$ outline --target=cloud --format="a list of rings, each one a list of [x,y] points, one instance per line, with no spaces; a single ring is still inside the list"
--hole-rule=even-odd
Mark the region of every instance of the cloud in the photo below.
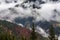
[[[18,3],[14,4],[16,3],[11,3],[11,4],[0,6],[0,9],[4,9],[0,11],[0,19],[9,20],[13,22],[15,19],[19,17],[23,19],[24,18],[33,17],[35,22],[38,22],[42,20],[43,21],[44,20],[51,21],[51,20],[55,21],[60,22],[60,9],[59,6],[60,8],[60,3],[47,3],[39,5],[38,6],[42,7],[39,9],[35,8],[35,9],[32,8],[32,4],[33,3],[28,3],[24,6],[26,6],[28,7],[24,9],[21,5],[18,7],[14,7],[16,4],[20,4],[22,3]],[[31,4],[29,7],[28,4],[30,4]],[[56,10],[58,12],[53,11]],[[12,9],[7,9],[10,8]],[[12,6],[13,4],[14,6]],[[37,5],[37,4],[36,3],[36,5]],[[4,7],[3,8],[3,6],[4,6]],[[31,7],[30,8],[30,6],[31,6]],[[54,15],[55,15],[55,16],[54,17]]]
[[[60,7],[60,3],[47,3],[40,5],[41,7],[41,9],[37,9],[36,12],[37,10],[37,14],[38,12],[40,16],[37,15],[38,19],[36,20],[40,19],[41,16],[43,21],[43,19],[44,19],[48,21],[52,21],[51,20],[55,21],[60,22],[59,19],[60,21],[60,11],[59,13],[60,8],[58,7]],[[55,9],[56,11],[57,12],[54,11]],[[55,15],[57,16],[54,16]]]

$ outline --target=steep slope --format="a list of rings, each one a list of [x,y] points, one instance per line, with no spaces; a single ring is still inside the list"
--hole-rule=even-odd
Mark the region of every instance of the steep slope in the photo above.
[[[28,39],[30,37],[32,30],[30,30],[24,27],[22,27],[14,23],[9,22],[4,20],[0,20],[0,28],[3,28],[1,29],[0,30],[2,30],[8,32],[13,33],[13,35],[15,35],[18,39],[21,35],[21,38],[23,36],[27,38]],[[38,40],[42,40],[45,39],[43,40],[47,39],[46,40],[48,39],[44,37],[38,33],[37,32]]]

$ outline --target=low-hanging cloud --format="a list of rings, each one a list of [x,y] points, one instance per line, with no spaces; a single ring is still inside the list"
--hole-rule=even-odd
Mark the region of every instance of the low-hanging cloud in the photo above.
[[[7,9],[4,8],[4,10],[1,10],[0,13],[0,19],[8,20],[12,22],[17,18],[19,17],[23,19],[24,18],[33,17],[35,22],[38,22],[42,20],[43,21],[44,20],[51,21],[51,20],[55,21],[60,22],[60,3],[44,3],[46,4],[37,5],[41,7],[40,9],[35,8],[34,10],[32,7],[28,7],[24,9],[21,5],[18,7],[11,7],[13,8],[9,7],[10,9],[5,8]],[[26,7],[29,3],[26,5],[25,5]],[[13,3],[12,2],[12,4],[13,4]],[[31,3],[30,2],[30,4],[31,4]],[[15,5],[15,4],[14,3],[14,5]],[[5,7],[6,7],[6,6],[5,5]],[[57,11],[54,11],[55,10]]]

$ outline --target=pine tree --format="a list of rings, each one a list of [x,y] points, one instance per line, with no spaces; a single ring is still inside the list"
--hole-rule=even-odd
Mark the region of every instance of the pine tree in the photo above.
[[[52,24],[49,30],[49,39],[51,40],[55,40],[55,33],[53,25]]]
[[[30,39],[32,40],[36,40],[37,36],[36,35],[35,28],[35,24],[33,22],[32,26],[32,30]]]

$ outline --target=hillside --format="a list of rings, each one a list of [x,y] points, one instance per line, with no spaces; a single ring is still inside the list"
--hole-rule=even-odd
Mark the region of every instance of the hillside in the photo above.
[[[30,36],[32,30],[30,30],[24,27],[22,27],[18,25],[4,20],[0,20],[0,30],[3,30],[1,31],[0,32],[6,31],[5,32],[13,33],[13,36],[14,34],[17,38],[17,40],[20,39],[18,38],[23,36],[27,38],[27,40]],[[40,40],[38,39],[43,40],[43,39],[46,40],[48,39],[44,37],[38,33],[37,32],[38,40]]]

